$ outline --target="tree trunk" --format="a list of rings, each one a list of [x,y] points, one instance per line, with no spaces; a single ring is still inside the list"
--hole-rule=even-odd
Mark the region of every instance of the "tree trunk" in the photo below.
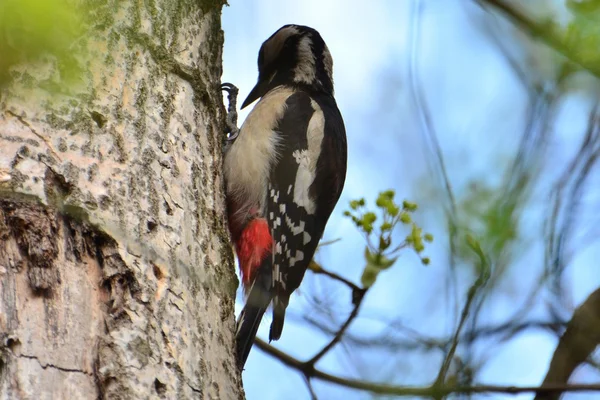
[[[77,45],[83,50],[77,60],[84,73],[69,85],[54,57],[12,66],[11,81],[0,90],[0,394],[2,399],[130,399],[167,398],[235,399],[243,397],[233,352],[235,275],[225,220],[221,170],[222,96],[219,88],[223,37],[220,24],[221,0],[149,0],[145,1],[89,0],[93,27]]]

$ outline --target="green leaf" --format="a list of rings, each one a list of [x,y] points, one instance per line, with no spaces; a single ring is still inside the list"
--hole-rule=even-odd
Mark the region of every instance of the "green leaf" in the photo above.
[[[372,212],[366,212],[363,217],[363,221],[366,223],[371,224],[375,222],[377,218],[376,214]]]
[[[372,266],[377,264],[377,254],[370,251],[368,247],[366,248],[365,249],[365,258],[367,262],[367,265],[371,265]]]
[[[383,192],[382,191],[382,195],[391,201],[393,201],[395,195],[395,191],[392,189],[390,189]]]
[[[410,212],[416,211],[418,207],[416,203],[413,203],[406,200],[404,200],[403,203],[403,209],[404,209]]]
[[[387,206],[390,201],[386,198],[381,195],[379,195],[379,196],[376,200],[376,205],[381,208],[386,208]]]
[[[419,253],[423,251],[424,250],[424,246],[422,242],[419,237],[419,241],[414,243],[413,246],[416,252]]]
[[[406,212],[402,212],[400,215],[400,221],[405,224],[408,224],[412,222],[411,215]]]
[[[388,238],[384,238],[382,235],[380,238],[379,249],[380,251],[384,251],[389,248],[389,247],[391,244],[391,238],[387,237]]]
[[[382,255],[381,254],[378,261],[379,263],[377,267],[381,270],[384,270],[389,268],[397,261],[398,257],[388,258]]]
[[[362,226],[365,232],[369,234],[373,231],[373,223],[376,221],[377,217],[375,213],[371,212],[368,212],[363,215],[362,222]]]
[[[392,224],[388,222],[384,222],[381,226],[380,228],[382,232],[392,231],[393,225]]]
[[[371,287],[375,282],[380,271],[380,270],[376,268],[370,267],[367,265],[363,271],[363,273],[361,277],[361,283],[364,289]]]
[[[390,203],[387,207],[387,212],[393,217],[395,217],[399,214],[400,210],[398,206],[393,203]]]
[[[491,273],[488,259],[485,254],[481,247],[480,243],[471,235],[467,234],[466,237],[466,241],[469,248],[478,256],[480,263],[479,268],[480,266],[480,279],[487,279]]]
[[[373,253],[367,247],[365,250],[365,257],[367,261],[367,268],[374,268],[378,270],[382,270],[387,269],[393,265],[396,261],[398,257],[390,258],[385,257],[384,255],[379,252]]]
[[[413,243],[421,242],[421,235],[422,229],[417,226],[417,225],[413,223],[412,226],[411,235],[413,239]]]

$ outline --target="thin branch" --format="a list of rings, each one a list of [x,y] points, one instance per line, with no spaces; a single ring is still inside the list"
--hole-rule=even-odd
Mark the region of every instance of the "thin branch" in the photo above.
[[[531,93],[535,93],[539,92],[539,85],[535,84],[515,58],[504,44],[500,37],[504,35],[499,31],[499,26],[496,18],[493,25],[486,22],[482,24],[482,30],[487,36],[494,43],[521,83]]]
[[[410,82],[410,88],[411,96],[417,108],[421,122],[423,127],[423,131],[429,142],[431,150],[435,157],[437,171],[440,175],[446,192],[449,208],[446,212],[453,221],[453,215],[456,215],[456,203],[450,182],[448,177],[442,152],[435,129],[434,123],[422,90],[417,72],[418,70],[418,50],[420,28],[419,23],[421,19],[422,9],[422,3],[417,0],[413,10],[413,14],[411,18],[411,32],[410,59],[408,71],[408,78]]]
[[[435,385],[442,385],[458,346],[461,332],[469,314],[470,309],[476,296],[478,290],[485,284],[486,280],[484,277],[485,272],[482,272],[480,277],[475,281],[468,291],[467,300],[462,310],[461,317],[453,338],[451,346],[443,362],[437,377]]]
[[[311,397],[311,400],[318,400],[318,398],[314,390],[310,377],[306,376],[304,376],[305,382],[308,390]]]
[[[350,325],[357,316],[361,305],[367,290],[367,288],[361,288],[356,285],[345,278],[337,274],[327,270],[317,263],[313,261],[309,264],[309,269],[315,273],[319,274],[323,274],[335,280],[337,280],[345,284],[352,289],[352,303],[354,307],[352,311],[342,326],[341,326],[332,339],[326,346],[307,362],[308,365],[313,366],[340,341]]]
[[[394,323],[387,328],[386,332],[368,337],[362,337],[350,334],[345,335],[344,341],[353,346],[360,348],[369,348],[399,350],[438,349],[443,350],[449,346],[452,341],[452,337],[429,337],[425,334],[411,330],[401,324]],[[500,336],[500,341],[505,341],[524,331],[531,330],[540,330],[558,333],[566,326],[567,321],[551,321],[531,320],[518,323],[511,321],[498,325],[484,326],[462,333],[459,342],[469,344],[493,337]],[[309,316],[297,317],[292,313],[289,318],[295,318],[307,323],[326,334],[335,335],[336,330],[330,326]],[[403,338],[394,335],[388,331],[396,332],[409,337]]]
[[[419,387],[411,386],[397,386],[350,379],[332,375],[315,368],[307,368],[307,364],[268,344],[258,338],[255,343],[259,349],[276,358],[285,365],[297,370],[306,376],[350,388],[383,395],[437,397],[456,394],[494,393],[517,394],[530,392],[545,393],[550,394],[556,392],[583,392],[600,391],[600,383],[594,384],[570,385],[551,385],[543,387],[533,386],[499,386],[491,385],[469,386],[435,386],[437,385]]]
[[[566,384],[575,369],[580,365],[585,362],[600,342],[600,288],[594,291],[574,313],[572,318],[563,334],[555,351],[546,376],[541,386],[544,387],[548,384]],[[560,396],[561,392],[557,392],[550,395],[543,395],[538,393],[535,400],[558,400]]]
[[[456,252],[455,245],[455,233],[457,210],[456,201],[447,171],[441,147],[435,129],[435,125],[426,100],[422,85],[419,79],[418,70],[418,52],[420,40],[420,25],[423,8],[423,3],[419,0],[412,0],[412,12],[409,29],[410,41],[407,75],[411,97],[417,109],[422,127],[422,133],[433,157],[426,157],[430,169],[440,177],[443,188],[443,192],[446,196],[447,205],[444,210],[449,226],[448,244],[450,249],[449,256],[449,266],[448,287],[446,291],[447,303],[452,310],[453,314],[457,315],[459,308],[457,290],[457,284],[455,256]],[[449,298],[455,299],[453,305]],[[452,295],[448,292],[453,289]]]
[[[333,279],[343,283],[349,287],[353,292],[358,292],[364,290],[358,286],[347,279],[343,277],[336,273],[329,271],[325,269],[319,264],[313,260],[309,265],[308,269],[316,274],[322,274],[327,276]]]
[[[341,241],[343,239],[341,238],[337,238],[335,239],[330,240],[326,241],[323,241],[319,242],[318,247],[319,248],[331,245]]]
[[[318,361],[338,343],[339,343],[345,333],[352,322],[354,321],[358,314],[361,305],[367,290],[368,289],[364,289],[358,288],[358,290],[353,290],[353,303],[354,307],[352,311],[344,323],[337,332],[331,341],[318,353],[306,363],[314,366]]]

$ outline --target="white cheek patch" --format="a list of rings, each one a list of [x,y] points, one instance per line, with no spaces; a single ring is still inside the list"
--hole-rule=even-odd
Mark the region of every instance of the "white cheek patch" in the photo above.
[[[310,84],[314,82],[316,78],[316,60],[312,48],[312,39],[308,36],[304,36],[299,40],[297,51],[297,64],[294,70],[294,81]]]

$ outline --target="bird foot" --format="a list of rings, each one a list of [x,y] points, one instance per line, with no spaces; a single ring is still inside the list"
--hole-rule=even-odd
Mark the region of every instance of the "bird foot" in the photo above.
[[[236,139],[239,134],[239,129],[237,126],[237,98],[239,90],[236,86],[230,83],[223,83],[221,86],[221,90],[228,92],[228,102],[229,104],[227,110],[226,122],[226,126],[225,133],[227,134],[226,139],[228,141],[232,141]]]

